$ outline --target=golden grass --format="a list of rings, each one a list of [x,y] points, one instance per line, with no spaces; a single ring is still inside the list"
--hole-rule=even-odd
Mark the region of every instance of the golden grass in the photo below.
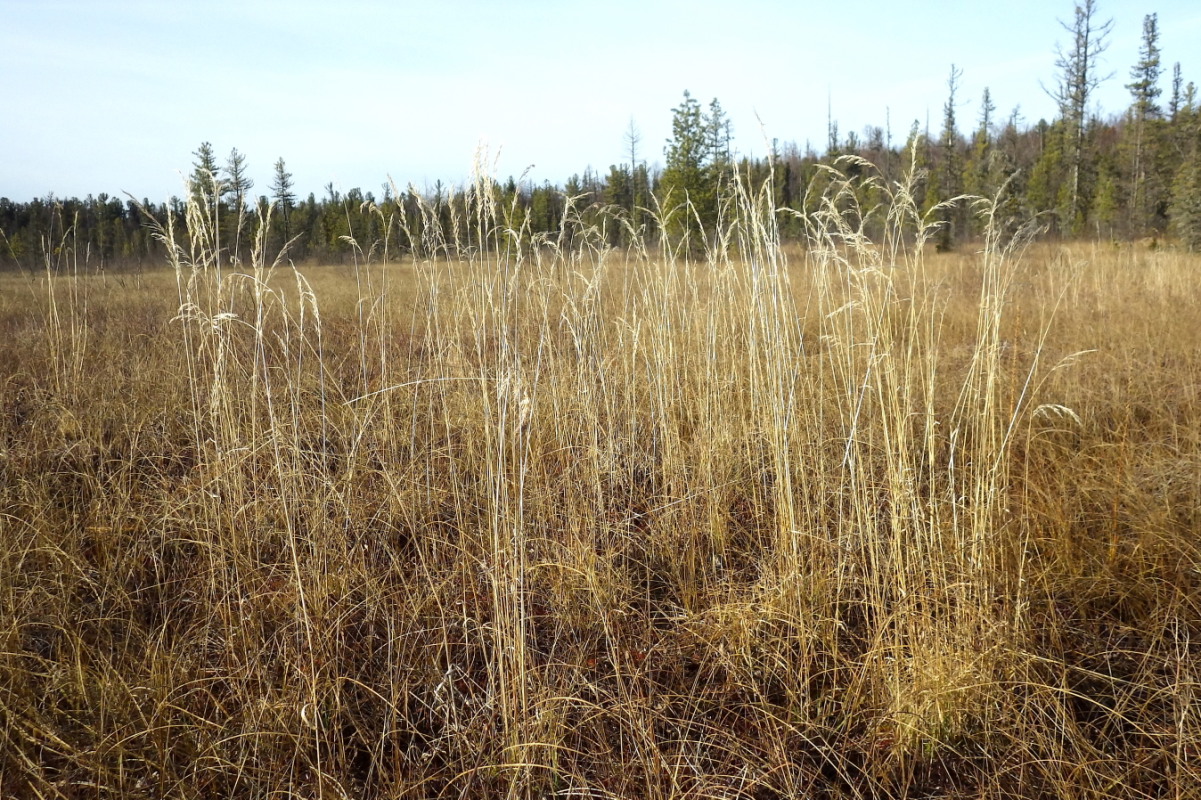
[[[46,275],[3,278],[0,302],[0,794],[16,797],[1023,797],[1188,797],[1201,777],[1197,704],[1201,502],[1201,328],[1195,283],[1201,261],[1176,252],[989,242],[956,255],[927,255],[903,186],[896,189],[884,240],[870,243],[849,222],[846,188],[836,179],[802,249],[781,248],[767,199],[743,193],[705,253],[604,249],[593,236],[567,252],[505,228],[504,211],[481,202],[461,225],[488,246],[397,261],[381,251],[354,266],[295,271],[258,253],[250,265],[221,265],[200,212],[190,209],[192,239],[164,227],[176,255],[170,271],[120,278],[72,274],[69,263],[49,263]]]

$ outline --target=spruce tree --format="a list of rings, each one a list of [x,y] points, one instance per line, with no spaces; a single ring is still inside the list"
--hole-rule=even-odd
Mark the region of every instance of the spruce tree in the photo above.
[[[1146,15],[1143,24],[1143,36],[1137,64],[1131,69],[1132,82],[1125,86],[1131,91],[1134,101],[1134,106],[1139,118],[1143,119],[1159,117],[1161,112],[1157,100],[1161,93],[1158,83],[1160,71],[1160,49],[1158,43],[1158,29],[1157,14]]]
[[[1056,211],[1063,188],[1067,183],[1068,161],[1063,148],[1069,138],[1065,133],[1066,124],[1062,119],[1050,124],[1041,119],[1034,129],[1040,144],[1037,156],[1034,160],[1027,183],[1027,201],[1035,214],[1048,214]],[[1066,228],[1066,223],[1060,219],[1060,230]]]
[[[1180,62],[1175,62],[1173,69],[1172,90],[1169,101],[1169,118],[1172,123],[1176,122],[1181,105],[1182,77]]]
[[[944,108],[944,122],[939,144],[940,154],[937,189],[943,200],[957,197],[963,193],[963,164],[960,151],[955,109],[959,82],[963,71],[952,65],[948,83],[948,98]],[[935,243],[940,251],[950,251],[962,235],[966,216],[962,204],[945,208],[939,213],[942,224]]]
[[[235,211],[243,208],[250,190],[254,185],[254,181],[247,176],[246,157],[234,147],[228,157],[225,172],[226,181],[223,187],[223,193],[231,202]]]
[[[1090,212],[1090,218],[1098,238],[1112,240],[1116,238],[1120,225],[1123,208],[1121,194],[1119,190],[1120,177],[1108,158],[1099,164],[1095,191]]]
[[[1158,85],[1160,66],[1157,14],[1149,14],[1144,19],[1139,61],[1131,70],[1132,82],[1125,86],[1131,91],[1133,101],[1130,114],[1133,140],[1130,194],[1130,215],[1135,232],[1142,235],[1155,226],[1159,192],[1155,184],[1154,166],[1157,154],[1157,142],[1155,122],[1161,114],[1157,101],[1161,91]]]
[[[248,176],[245,156],[235,148],[231,149],[225,169],[225,184],[221,191],[233,208],[234,216],[233,257],[235,261],[240,260],[240,246],[246,211],[246,198],[254,183]]]
[[[705,119],[706,134],[708,139],[707,148],[712,167],[720,173],[727,169],[732,163],[732,124],[716,98],[710,102],[709,112]]]
[[[633,177],[627,165],[611,165],[609,175],[606,181],[603,196],[606,205],[619,208],[629,214],[633,203]],[[613,247],[619,247],[626,243],[626,228],[614,221],[606,225],[606,235],[609,245]]]
[[[992,200],[1001,188],[1009,174],[1004,163],[1004,154],[1000,149],[994,134],[994,115],[996,107],[991,97],[990,89],[985,87],[981,102],[981,112],[977,129],[972,142],[969,162],[965,167],[965,190],[967,194],[981,197]],[[986,222],[982,219],[976,218],[970,221],[974,232],[981,233]]]
[[[629,207],[630,223],[634,230],[638,230],[641,223],[641,210],[646,204],[645,170],[640,168],[638,156],[642,137],[632,117],[624,134],[624,141],[629,158],[630,192],[630,203]]]
[[[668,234],[677,238],[690,237],[692,247],[700,247],[699,236],[703,233],[697,222],[706,229],[716,220],[716,190],[711,169],[711,129],[698,101],[685,90],[683,102],[673,111],[672,136],[665,149],[666,165],[662,178],[661,195],[668,211]]]
[[[973,138],[971,148],[971,161],[965,172],[965,188],[969,193],[982,196],[991,196],[993,188],[990,179],[990,168],[993,143],[993,114],[996,108],[991,98],[990,88],[985,87],[981,102],[981,113],[978,127]]]
[[[204,141],[193,154],[195,158],[189,182],[191,196],[198,204],[202,208],[211,213],[215,208],[219,198],[219,185],[218,176],[219,170],[211,143]]]
[[[285,243],[290,237],[289,225],[290,219],[290,212],[296,199],[295,195],[292,191],[294,185],[292,173],[287,171],[284,159],[280,156],[274,166],[274,176],[271,186],[274,201],[279,209],[283,219],[283,236]]]
[[[915,176],[919,176],[924,179],[917,183],[914,193],[914,201],[924,215],[939,202],[936,176],[930,175],[930,152],[928,134],[922,132],[917,119],[912,122],[903,151],[903,156],[907,165],[911,165]]]
[[[1170,208],[1171,227],[1181,243],[1191,252],[1201,252],[1201,146],[1194,140],[1192,151],[1188,159],[1181,165],[1174,183]]]
[[[1169,214],[1172,231],[1190,252],[1201,252],[1201,111],[1195,107],[1195,88],[1191,82],[1179,112],[1178,124],[1186,144],[1186,156],[1179,168],[1173,181]]]
[[[1106,40],[1112,28],[1113,21],[1099,22],[1096,0],[1084,0],[1075,5],[1073,22],[1060,24],[1071,35],[1071,42],[1067,49],[1059,49],[1056,65],[1060,72],[1060,83],[1052,95],[1059,105],[1061,118],[1064,124],[1064,149],[1067,160],[1067,184],[1063,187],[1062,210],[1060,217],[1061,230],[1066,233],[1080,232],[1084,222],[1083,199],[1086,188],[1083,184],[1086,170],[1086,130],[1088,105],[1094,91],[1105,77],[1098,74],[1098,61],[1107,46]]]

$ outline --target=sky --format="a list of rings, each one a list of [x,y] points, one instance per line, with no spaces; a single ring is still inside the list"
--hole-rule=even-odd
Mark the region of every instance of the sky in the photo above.
[[[181,194],[200,142],[210,141],[222,165],[233,147],[245,155],[256,194],[270,194],[274,162],[282,157],[300,195],[355,188],[381,196],[384,183],[428,189],[437,179],[453,185],[467,181],[478,159],[494,177],[560,185],[571,175],[629,161],[627,134],[633,124],[639,136],[638,159],[661,164],[673,112],[687,89],[704,104],[716,97],[732,121],[737,151],[763,157],[774,140],[825,150],[828,113],[843,133],[889,124],[895,144],[902,143],[912,122],[939,130],[952,63],[962,70],[956,110],[961,131],[975,129],[983,89],[988,86],[1001,121],[1016,108],[1027,125],[1053,116],[1056,48],[1069,42],[1061,23],[1073,17],[1072,0],[951,1],[669,0],[479,0],[321,0],[0,0],[0,195],[20,202],[44,196],[128,195],[160,202]],[[1165,98],[1170,89],[1173,62],[1181,62],[1185,82],[1201,80],[1201,4],[1193,0],[1097,0],[1100,20],[1114,20],[1101,70],[1114,75],[1095,92],[1095,110],[1104,115],[1120,113],[1129,103],[1129,69],[1137,60],[1144,15],[1158,13]]]

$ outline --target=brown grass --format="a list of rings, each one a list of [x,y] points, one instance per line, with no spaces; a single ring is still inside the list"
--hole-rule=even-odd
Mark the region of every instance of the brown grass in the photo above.
[[[836,179],[802,249],[781,248],[766,198],[742,194],[706,254],[604,250],[595,236],[568,253],[504,229],[504,210],[481,202],[467,221],[490,247],[400,261],[381,251],[352,267],[295,271],[258,253],[251,265],[220,265],[207,220],[191,208],[191,237],[163,228],[176,253],[171,271],[119,278],[74,274],[68,261],[48,260],[46,275],[2,279],[0,313],[0,795],[15,797],[495,797],[1191,797],[1201,775],[1201,721],[1197,711],[1201,502],[1201,330],[1195,282],[1201,261],[1175,252],[989,242],[957,254],[927,255],[904,186],[896,190],[886,237],[870,243],[851,225],[844,185]]]

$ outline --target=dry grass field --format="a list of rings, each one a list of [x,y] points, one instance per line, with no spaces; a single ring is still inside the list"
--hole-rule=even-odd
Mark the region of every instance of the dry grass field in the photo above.
[[[78,274],[66,254],[49,259],[47,273],[0,279],[0,796],[19,798],[1019,798],[1187,798],[1201,783],[1201,260],[1169,249],[988,241],[945,255],[924,247],[904,191],[896,193],[881,242],[859,236],[835,180],[826,210],[809,219],[807,247],[780,247],[767,200],[742,195],[705,253],[604,249],[586,234],[570,249],[531,245],[485,203],[466,221],[489,247],[393,259],[377,249],[353,266],[222,265],[195,207],[189,240],[176,222],[174,262],[146,275]]]

